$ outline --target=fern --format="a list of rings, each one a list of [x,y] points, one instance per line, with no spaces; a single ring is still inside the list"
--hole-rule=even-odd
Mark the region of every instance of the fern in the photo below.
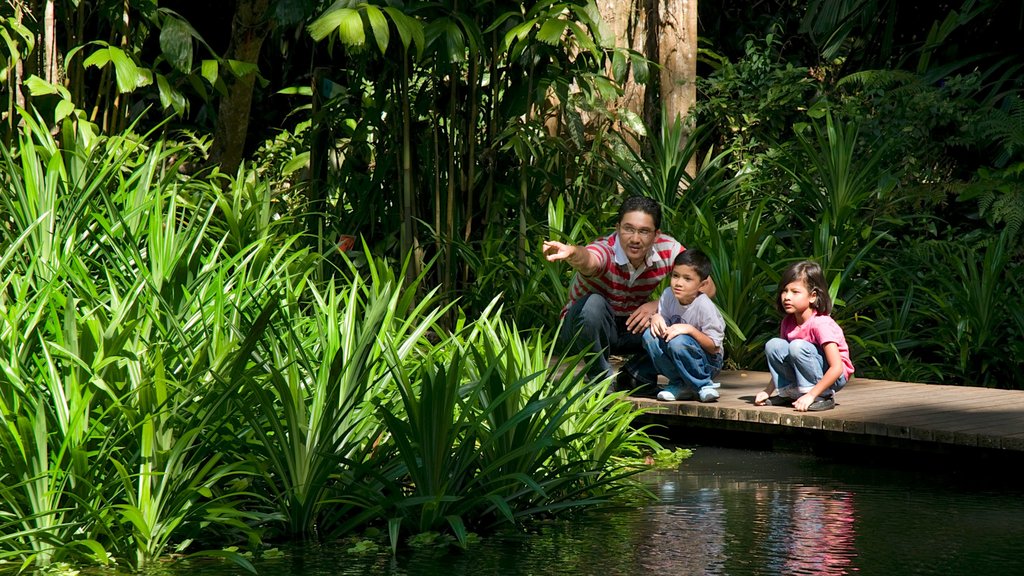
[[[1018,162],[1002,169],[979,169],[977,179],[963,187],[959,199],[964,200],[977,199],[979,214],[994,226],[1005,225],[1012,246],[1018,245],[1016,241],[1024,228],[1024,162]]]
[[[1001,149],[995,161],[996,166],[1004,166],[1015,158],[1021,158],[1024,154],[1024,99],[1015,94],[1006,98],[1001,107],[993,108],[983,118],[978,127],[984,135],[992,139]]]

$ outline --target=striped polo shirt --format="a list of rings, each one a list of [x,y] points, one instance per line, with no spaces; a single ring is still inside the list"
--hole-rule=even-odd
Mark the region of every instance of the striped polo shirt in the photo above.
[[[584,276],[578,272],[574,276],[569,289],[569,301],[561,312],[563,318],[570,307],[580,298],[591,293],[601,294],[608,300],[616,316],[628,316],[641,305],[651,300],[651,295],[661,282],[671,271],[674,258],[685,249],[672,237],[659,232],[646,259],[646,264],[637,269],[633,267],[620,245],[617,232],[601,238],[586,246],[587,250],[597,255],[603,270],[595,276]]]

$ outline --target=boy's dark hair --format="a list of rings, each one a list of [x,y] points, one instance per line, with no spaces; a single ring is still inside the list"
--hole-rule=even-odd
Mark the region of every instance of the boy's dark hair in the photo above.
[[[822,269],[816,262],[805,260],[796,263],[788,267],[782,274],[776,294],[775,304],[777,309],[784,314],[786,313],[781,303],[781,294],[787,285],[793,282],[802,281],[808,290],[809,294],[816,298],[810,303],[811,308],[824,315],[830,315],[833,306]]]
[[[701,281],[710,276],[712,265],[710,260],[706,254],[697,249],[686,249],[675,257],[673,263],[673,267],[683,265],[692,267],[697,273]]]
[[[626,198],[621,205],[618,216],[618,221],[620,224],[625,215],[630,212],[640,211],[650,215],[653,218],[655,229],[660,229],[662,217],[662,210],[660,204],[656,201],[648,197],[637,195]]]

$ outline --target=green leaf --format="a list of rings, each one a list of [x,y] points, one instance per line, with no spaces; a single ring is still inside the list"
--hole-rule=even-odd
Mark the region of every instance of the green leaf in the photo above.
[[[338,32],[340,40],[345,44],[349,46],[362,46],[366,41],[364,28],[361,16],[358,11],[349,9],[344,9],[340,11],[342,17],[338,27]]]
[[[122,509],[121,510],[122,517],[133,525],[137,531],[144,534],[149,533],[150,529],[148,524],[141,512],[137,507],[129,505],[119,505],[115,507]]]
[[[409,50],[410,46],[415,45],[417,52],[417,57],[422,57],[423,49],[425,45],[425,37],[422,23],[419,21],[407,15],[400,10],[390,6],[383,9],[389,15],[397,30],[404,48]]]
[[[170,95],[171,89],[170,85],[163,75],[157,75],[157,83],[161,104],[164,109],[166,109],[172,106],[172,99]]]
[[[445,35],[445,44],[447,48],[447,56],[450,62],[463,62],[466,58],[466,50],[465,37],[461,28],[454,21],[446,20],[444,29]]]
[[[389,27],[386,19],[380,9],[373,5],[367,4],[365,7],[365,12],[378,48],[382,55],[385,53],[389,42]]]
[[[110,62],[111,56],[107,47],[96,51],[88,56],[83,62],[83,66],[86,67],[94,66],[101,69],[108,63]]]
[[[621,50],[614,50],[612,57],[612,69],[614,80],[618,83],[623,84],[626,80],[628,71],[627,60],[625,52]]]
[[[164,25],[159,37],[161,49],[164,55],[173,68],[183,73],[187,73],[191,70],[193,57],[193,46],[191,29],[188,24],[176,18],[169,17],[164,20]]]
[[[217,60],[213,59],[204,59],[201,64],[201,76],[211,84],[215,84],[219,75],[219,64]]]
[[[309,151],[303,152],[290,159],[282,168],[282,175],[288,175],[300,169],[307,167],[309,164]]]
[[[320,41],[327,37],[339,27],[344,17],[343,11],[352,9],[344,8],[337,9],[332,6],[325,12],[308,26],[307,30],[311,37],[316,41]]]
[[[599,91],[604,99],[609,100],[613,100],[618,97],[620,94],[619,88],[609,80],[607,78],[598,76],[594,80],[595,86]]]
[[[59,93],[59,88],[53,84],[46,81],[36,75],[32,75],[25,81],[25,85],[29,88],[30,95],[34,96],[53,95]]]
[[[642,55],[633,53],[630,60],[633,70],[633,77],[636,82],[640,84],[647,84],[650,79],[650,69],[648,59]]]
[[[340,39],[345,46],[362,46],[365,42],[365,32],[361,15],[358,10],[347,8],[339,8],[327,12],[309,25],[308,31],[315,40],[322,40],[336,30]]]
[[[121,49],[114,47],[108,47],[109,57],[114,67],[117,84],[119,93],[128,93],[132,92],[137,88],[145,84],[145,79],[136,63]]]
[[[567,26],[572,35],[572,36],[582,49],[591,53],[595,59],[600,58],[601,54],[601,51],[587,32],[575,22],[568,22]]]
[[[230,70],[236,77],[240,78],[249,74],[253,74],[258,73],[258,66],[252,63],[233,59],[227,59],[226,61]]]
[[[62,100],[56,105],[54,115],[55,122],[59,122],[74,113],[75,107],[74,103],[69,100]]]
[[[285,95],[312,96],[312,88],[308,86],[290,86],[277,91],[276,94]]]
[[[566,29],[567,25],[566,21],[557,18],[553,18],[545,21],[540,28],[536,36],[537,40],[553,46],[558,45],[561,41],[562,36]]]

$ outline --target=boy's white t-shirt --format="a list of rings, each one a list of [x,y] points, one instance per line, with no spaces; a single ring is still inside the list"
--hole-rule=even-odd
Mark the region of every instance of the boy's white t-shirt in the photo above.
[[[692,325],[712,340],[716,347],[721,351],[725,328],[725,321],[720,311],[707,295],[701,293],[688,305],[683,305],[678,301],[670,288],[665,288],[659,300],[659,313],[665,320],[668,325],[684,323]]]

